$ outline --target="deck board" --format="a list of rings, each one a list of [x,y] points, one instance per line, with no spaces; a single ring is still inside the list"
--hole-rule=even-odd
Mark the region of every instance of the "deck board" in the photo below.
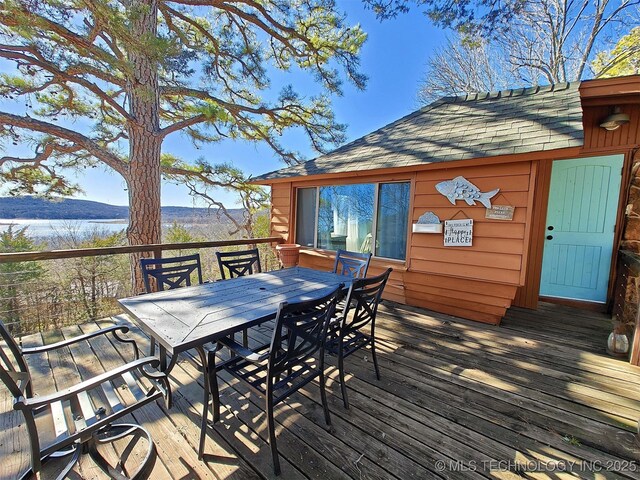
[[[537,312],[516,308],[509,311],[501,327],[483,325],[416,308],[385,302],[378,317],[379,357],[382,379],[376,381],[369,352],[357,352],[346,361],[351,410],[343,409],[334,358],[328,358],[328,398],[332,419],[331,427],[325,426],[317,385],[313,382],[276,409],[278,442],[284,479],[353,479],[502,478],[640,478],[639,467],[616,472],[521,472],[492,470],[438,471],[437,460],[481,467],[483,462],[578,462],[640,462],[640,446],[634,440],[640,412],[640,369],[604,354],[609,325],[606,315],[543,303]],[[174,408],[168,412],[163,404],[150,404],[131,416],[151,431],[159,456],[152,478],[273,479],[262,400],[228,375],[220,375],[222,421],[208,432],[205,462],[196,459],[202,401],[202,376],[192,361],[182,358],[173,372]],[[132,358],[129,345],[117,349],[111,338],[98,338],[68,350],[69,355],[54,354],[29,360],[39,390],[53,377],[58,388],[80,378],[87,378]],[[0,456],[0,478],[14,478],[28,460],[28,445],[21,419],[11,410],[7,392],[3,390],[0,414]],[[34,345],[98,328],[95,323],[26,338],[24,344]],[[75,469],[82,478],[104,478],[87,460]],[[252,330],[252,342],[268,339],[268,327]],[[146,349],[149,341],[137,330],[131,333]]]

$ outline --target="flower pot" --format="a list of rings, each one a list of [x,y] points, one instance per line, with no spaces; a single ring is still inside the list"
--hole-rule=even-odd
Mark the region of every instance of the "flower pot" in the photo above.
[[[294,267],[298,264],[299,260],[300,244],[280,244],[276,246],[276,252],[282,268],[287,268]]]

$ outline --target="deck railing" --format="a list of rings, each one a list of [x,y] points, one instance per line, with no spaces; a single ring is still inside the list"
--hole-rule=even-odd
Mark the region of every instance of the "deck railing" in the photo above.
[[[254,246],[259,247],[263,269],[272,270],[278,266],[272,245],[283,242],[280,237],[259,238],[179,243],[171,243],[58,250],[0,253],[0,318],[17,336],[80,323],[122,313],[116,300],[133,294],[130,277],[129,254],[150,252],[157,258],[170,251],[183,255],[200,252],[205,280],[214,280],[220,278],[214,252],[218,250],[226,251]]]

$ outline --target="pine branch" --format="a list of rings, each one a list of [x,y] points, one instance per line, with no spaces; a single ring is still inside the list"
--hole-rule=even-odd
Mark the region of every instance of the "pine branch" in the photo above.
[[[97,142],[80,133],[60,126],[26,116],[20,116],[5,112],[0,112],[0,124],[9,125],[13,127],[25,129],[42,133],[71,142],[81,147],[119,173],[125,175],[127,168],[126,163],[105,147],[100,146]]]
[[[61,37],[66,41],[67,45],[75,47],[79,53],[92,56],[94,58],[103,60],[110,64],[116,64],[118,60],[103,49],[96,45],[88,38],[77,34],[62,25],[23,7],[19,2],[16,6],[22,15],[29,18],[31,26],[39,26],[43,33],[53,32]],[[10,27],[20,27],[21,17],[14,15],[5,15],[0,12],[0,23]]]
[[[216,200],[204,190],[198,188],[197,184],[190,181],[186,181],[185,184],[190,191],[190,195],[202,198],[209,203],[210,206],[215,206],[217,209],[218,215],[221,213],[233,224],[235,228],[228,231],[229,236],[237,235],[242,229],[247,230],[249,226],[240,224],[229,212],[222,202]]]
[[[200,114],[192,117],[181,120],[170,125],[160,130],[159,134],[162,138],[174,132],[182,130],[194,125],[208,121],[207,118],[204,114]]]
[[[53,63],[42,61],[30,56],[12,51],[3,49],[3,45],[0,45],[0,58],[5,58],[11,60],[24,62],[32,66],[41,68],[53,75],[53,79],[48,83],[53,84],[63,85],[64,82],[73,83],[83,87],[95,95],[115,110],[126,119],[130,120],[131,118],[127,111],[109,95],[98,87],[95,83],[89,81],[81,77],[71,75],[67,72],[58,69]]]

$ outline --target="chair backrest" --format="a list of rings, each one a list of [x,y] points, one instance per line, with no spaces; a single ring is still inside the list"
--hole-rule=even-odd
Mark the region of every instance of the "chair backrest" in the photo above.
[[[194,271],[197,272],[197,277],[199,285],[203,283],[201,266],[199,253],[194,255],[156,259],[152,258],[140,260],[146,292],[151,294],[152,290],[151,278],[155,279],[158,291],[168,290],[180,287],[191,285],[191,277]]]
[[[353,252],[339,249],[336,253],[336,257],[333,272],[342,275],[349,276],[355,278],[362,278],[366,277],[367,272],[372,254],[370,253],[365,253]]]
[[[230,252],[216,252],[216,255],[222,279],[233,278],[261,272],[260,258],[258,248],[249,250]],[[225,268],[229,276],[226,275]]]
[[[2,321],[0,321],[0,378],[15,398],[23,396],[29,398],[33,396],[31,378],[30,373],[19,346]]]
[[[343,295],[342,289],[345,286],[341,284],[335,289],[317,299],[294,303],[282,302],[279,307],[276,318],[276,323],[272,339],[269,359],[268,374],[270,378],[277,377],[284,372],[291,372],[293,368],[301,365],[320,350],[322,358],[328,326],[335,313],[336,303]],[[304,372],[298,371],[298,375]]]
[[[341,327],[341,334],[346,335],[351,332],[359,330],[371,322],[372,335],[375,324],[375,320],[379,303],[384,289],[393,268],[389,268],[381,275],[374,277],[354,280],[348,292]],[[348,314],[352,309],[352,315]]]

